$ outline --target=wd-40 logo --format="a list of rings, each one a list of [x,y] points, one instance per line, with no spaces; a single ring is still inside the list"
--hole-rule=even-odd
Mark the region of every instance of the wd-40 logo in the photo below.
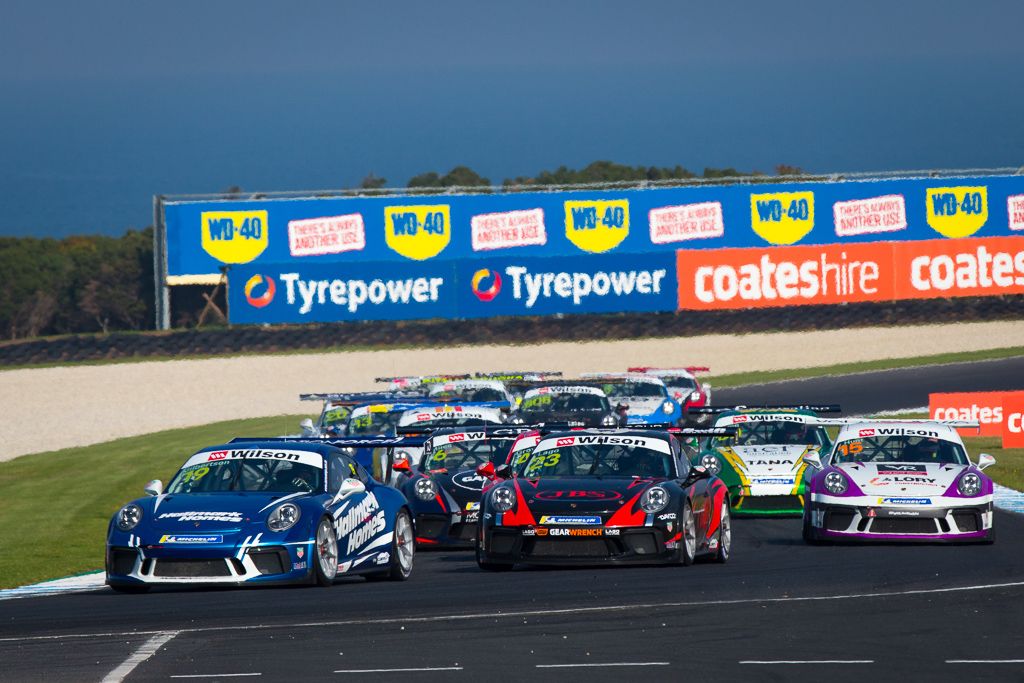
[[[276,291],[276,283],[271,277],[258,274],[252,276],[246,283],[244,287],[244,292],[247,302],[252,306],[258,308],[263,308],[272,302]]]
[[[977,232],[988,220],[987,186],[970,187],[962,186],[957,187],[930,188],[926,190],[926,215],[928,224],[939,233],[948,238],[959,238],[969,236]]]
[[[751,225],[754,232],[771,244],[788,245],[796,243],[809,233],[814,225],[814,193],[808,192],[782,192],[750,195],[751,215]]]
[[[476,271],[473,276],[471,282],[472,290],[475,295],[480,301],[487,302],[492,301],[498,294],[501,290],[501,286],[502,282],[500,274],[496,271],[484,268]]]
[[[606,252],[616,247],[628,236],[630,223],[628,200],[565,201],[565,226],[567,239],[582,250],[594,253]]]
[[[450,205],[419,205],[417,206],[393,206],[384,208],[385,236],[387,245],[397,253],[409,259],[424,260],[434,257],[446,248],[450,241]]]
[[[247,263],[258,257],[268,247],[268,212],[264,210],[254,211],[201,212],[202,248],[214,258],[224,263],[236,264]]]

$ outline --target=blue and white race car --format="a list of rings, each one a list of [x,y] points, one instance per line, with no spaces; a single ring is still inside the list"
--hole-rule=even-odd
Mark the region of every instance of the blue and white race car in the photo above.
[[[368,446],[367,440],[337,440],[330,444],[279,438],[275,440],[241,440],[202,449],[187,460],[165,489],[157,479],[146,486],[147,496],[124,505],[110,520],[106,546],[106,583],[119,592],[143,592],[152,585],[306,583],[330,586],[339,574],[362,574],[372,579],[406,580],[412,572],[415,547],[413,521],[403,493],[376,481],[341,448]],[[408,439],[377,439],[374,445],[399,445]]]
[[[585,373],[580,375],[589,384],[600,387],[612,403],[628,405],[627,420],[628,424],[658,424],[665,423],[676,424],[682,422],[683,412],[681,404],[675,400],[662,379],[649,375],[634,373]]]

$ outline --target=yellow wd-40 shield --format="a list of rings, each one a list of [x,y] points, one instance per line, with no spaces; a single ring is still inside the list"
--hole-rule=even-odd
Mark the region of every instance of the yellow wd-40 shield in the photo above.
[[[606,252],[618,246],[629,234],[630,221],[628,199],[615,200],[564,201],[566,237],[581,250],[594,253]]]
[[[385,237],[387,245],[395,252],[409,259],[424,260],[434,257],[446,248],[450,241],[450,205],[415,205],[413,206],[390,206],[384,208]]]
[[[814,228],[814,193],[809,191],[802,192],[784,192],[757,194],[750,194],[751,225],[754,232],[771,244],[788,245],[796,243],[809,233]]]
[[[204,250],[214,258],[223,263],[234,264],[248,263],[258,257],[268,247],[268,212],[263,209],[258,211],[222,211],[201,213],[201,243]]]
[[[950,238],[967,237],[977,232],[988,220],[987,186],[960,186],[955,187],[927,188],[926,193],[926,215],[928,224],[939,233]]]

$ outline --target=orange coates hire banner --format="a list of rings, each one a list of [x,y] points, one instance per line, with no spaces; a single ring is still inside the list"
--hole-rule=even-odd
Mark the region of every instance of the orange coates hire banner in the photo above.
[[[1004,394],[1002,406],[1003,417],[1002,432],[1002,444],[1004,448],[1024,448],[1024,391],[1008,392]]]
[[[998,237],[780,247],[699,250],[687,249],[677,251],[679,308],[683,310],[708,310],[950,297],[1000,295],[1024,293],[1024,236]]]
[[[965,429],[957,430],[963,435],[1002,436],[1004,447],[1024,447],[1024,390],[1016,391],[935,393],[929,395],[929,414],[932,419],[978,421],[981,426],[980,432],[973,429]]]

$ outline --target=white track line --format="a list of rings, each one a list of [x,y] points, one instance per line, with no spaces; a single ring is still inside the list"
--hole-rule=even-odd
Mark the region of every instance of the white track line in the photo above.
[[[141,664],[155,654],[164,645],[178,635],[181,631],[171,631],[169,632],[160,632],[154,635],[144,643],[121,664],[102,679],[102,683],[119,683]]]
[[[573,668],[596,667],[620,667],[643,666],[668,666],[670,662],[617,662],[613,663],[581,663],[559,664],[541,664],[535,665],[535,668]]]
[[[460,671],[464,668],[458,665],[453,667],[432,667],[410,668],[395,668],[373,669],[337,670],[333,672],[338,674],[353,673],[359,674],[366,673],[380,673],[403,672],[422,672],[445,671]]]
[[[827,665],[842,664],[873,664],[875,660],[744,660],[737,663],[744,665],[819,665],[823,664]]]
[[[957,660],[945,660],[945,663],[950,664],[1019,664],[1024,663],[1024,659],[1008,659],[1004,660],[992,659],[961,659]]]
[[[188,634],[304,628],[314,628],[392,624],[427,623],[437,621],[454,621],[507,618],[536,617],[635,611],[656,609],[803,602],[823,602],[840,600],[885,598],[928,595],[1024,587],[1024,581],[941,588],[839,595],[721,600],[629,604],[574,608],[529,610],[510,612],[494,612],[406,617],[359,619],[312,622],[185,628],[174,632]],[[163,634],[167,631],[126,631],[122,632],[101,632],[0,638],[0,642],[21,642],[85,638],[145,636]]]
[[[210,678],[246,677],[260,676],[263,674],[259,672],[255,672],[251,673],[240,673],[218,674],[200,674],[178,675],[171,675],[170,678],[175,679],[187,679]]]

